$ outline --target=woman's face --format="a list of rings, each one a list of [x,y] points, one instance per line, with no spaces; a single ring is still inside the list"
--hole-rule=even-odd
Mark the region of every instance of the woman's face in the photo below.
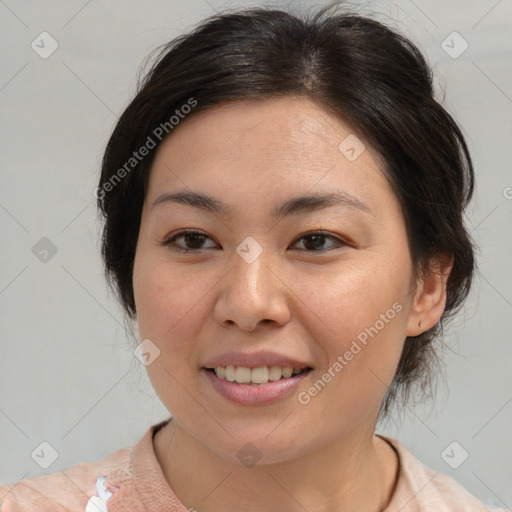
[[[382,173],[374,150],[355,137],[350,128],[306,99],[284,98],[252,102],[237,102],[201,112],[182,122],[160,146],[153,165],[138,238],[133,279],[139,334],[147,354],[147,370],[156,392],[181,428],[213,452],[234,461],[254,450],[264,463],[293,459],[342,438],[373,430],[382,401],[396,369],[406,335],[412,335],[413,274],[404,221],[397,199]],[[162,194],[182,194],[182,200],[161,199]],[[289,377],[289,368],[307,370]],[[181,232],[191,230],[197,234],[176,236]],[[238,383],[250,378],[259,382],[267,383]]]

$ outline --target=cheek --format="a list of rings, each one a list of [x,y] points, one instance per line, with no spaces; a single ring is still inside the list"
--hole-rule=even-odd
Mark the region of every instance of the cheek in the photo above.
[[[193,272],[186,272],[182,269],[171,266],[163,257],[153,257],[147,252],[141,251],[135,259],[133,283],[138,325],[141,339],[149,338],[163,344],[164,340],[168,343],[174,339],[173,334],[179,332],[187,322],[187,318],[197,313],[200,309],[200,301],[204,287],[198,286],[197,277]],[[176,346],[183,345],[176,339]]]
[[[194,358],[194,344],[190,342],[197,338],[206,302],[204,280],[193,271],[186,272],[175,266],[171,266],[165,258],[153,256],[148,252],[141,251],[135,260],[133,285],[137,314],[137,319],[140,341],[149,338],[159,347],[160,355],[145,369],[156,393],[174,416],[181,417],[180,410],[188,411],[192,407],[189,396],[183,392],[183,386],[190,390],[190,367]]]
[[[319,342],[327,362],[320,372],[312,389],[306,390],[302,403],[315,403],[319,413],[323,403],[333,403],[329,415],[353,416],[353,421],[357,421],[365,412],[379,405],[394,375],[404,342],[408,307],[408,260],[396,261],[384,268],[382,261],[373,263],[370,256],[364,265],[360,258],[357,265],[345,265],[342,271],[324,276],[323,280],[313,279],[301,282],[302,292],[306,298],[304,311],[308,310],[316,314],[309,314],[309,324],[304,326]]]
[[[392,304],[399,302],[404,312],[410,300],[409,294],[410,278],[410,262],[406,257],[395,261],[391,259],[386,260],[377,254],[367,254],[343,263],[328,271],[321,270],[316,273],[295,277],[297,295],[304,298],[303,302],[310,311],[315,313],[313,323],[330,334],[329,341],[344,340],[351,337],[356,337],[367,328],[377,324],[378,331],[387,331],[404,328],[403,315],[396,314],[399,307]]]
[[[216,272],[209,272],[198,265],[170,263],[168,258],[160,251],[142,249],[135,260],[133,281],[139,336],[141,340],[148,338],[158,346],[161,356],[146,368],[156,392],[166,403],[179,401],[183,392],[179,383],[185,384],[191,390],[193,380],[196,376],[191,369],[196,367],[201,347],[195,341],[201,338],[201,331],[208,322],[214,307],[214,289],[221,276]]]

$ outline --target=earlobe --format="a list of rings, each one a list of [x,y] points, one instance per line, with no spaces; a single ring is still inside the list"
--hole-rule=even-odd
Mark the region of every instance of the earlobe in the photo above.
[[[406,335],[409,337],[417,336],[435,326],[441,317],[444,311],[446,303],[446,286],[453,264],[453,255],[441,255],[431,262],[429,268],[425,270],[417,285],[414,301],[412,306],[406,331]]]

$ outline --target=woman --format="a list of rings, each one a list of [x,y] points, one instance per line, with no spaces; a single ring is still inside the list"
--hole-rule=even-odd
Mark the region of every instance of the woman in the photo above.
[[[468,294],[474,269],[473,247],[463,222],[463,212],[473,193],[472,161],[459,127],[433,97],[431,74],[421,54],[408,40],[373,20],[349,14],[337,14],[327,7],[305,21],[281,11],[249,10],[215,16],[167,45],[116,126],[107,147],[96,197],[105,221],[102,245],[106,274],[130,320],[136,320],[140,339],[137,355],[146,366],[153,386],[173,418],[152,426],[136,446],[119,450],[99,461],[75,466],[66,471],[0,487],[4,512],[27,510],[56,511],[279,510],[421,511],[490,510],[454,480],[425,467],[399,441],[375,434],[376,422],[429,381],[434,339]]]

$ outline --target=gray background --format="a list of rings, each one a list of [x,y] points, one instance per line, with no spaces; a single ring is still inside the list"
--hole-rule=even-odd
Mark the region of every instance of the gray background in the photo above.
[[[191,28],[199,20],[225,7],[247,6],[251,3],[197,0],[161,1],[26,1],[0,0],[0,20],[2,47],[0,87],[2,130],[0,213],[2,244],[0,271],[1,350],[0,355],[0,478],[1,484],[65,469],[75,463],[97,460],[118,448],[135,444],[151,424],[165,418],[168,413],[156,397],[124,331],[121,311],[104,283],[99,252],[100,224],[96,216],[94,195],[102,151],[117,118],[134,93],[136,73],[145,56],[157,46]],[[439,96],[465,130],[477,170],[477,194],[467,216],[473,237],[480,247],[478,276],[469,302],[448,331],[444,353],[445,369],[434,403],[409,405],[402,420],[379,427],[377,432],[397,438],[429,467],[452,476],[487,504],[512,507],[512,414],[511,351],[512,282],[511,262],[512,176],[510,170],[512,139],[511,1],[407,1],[366,3],[358,12],[375,13],[416,41],[434,67]],[[30,46],[42,31],[48,31],[60,46],[44,60]],[[44,440],[58,452],[58,458],[45,471],[30,456]],[[442,42],[456,30],[470,46],[456,59],[442,49]],[[470,458],[453,470],[440,455],[453,440],[460,444],[454,450],[455,460],[466,450]],[[51,240],[58,250],[43,263],[32,250],[43,236]],[[324,2],[294,2],[296,9]],[[462,41],[447,39],[456,52]]]

